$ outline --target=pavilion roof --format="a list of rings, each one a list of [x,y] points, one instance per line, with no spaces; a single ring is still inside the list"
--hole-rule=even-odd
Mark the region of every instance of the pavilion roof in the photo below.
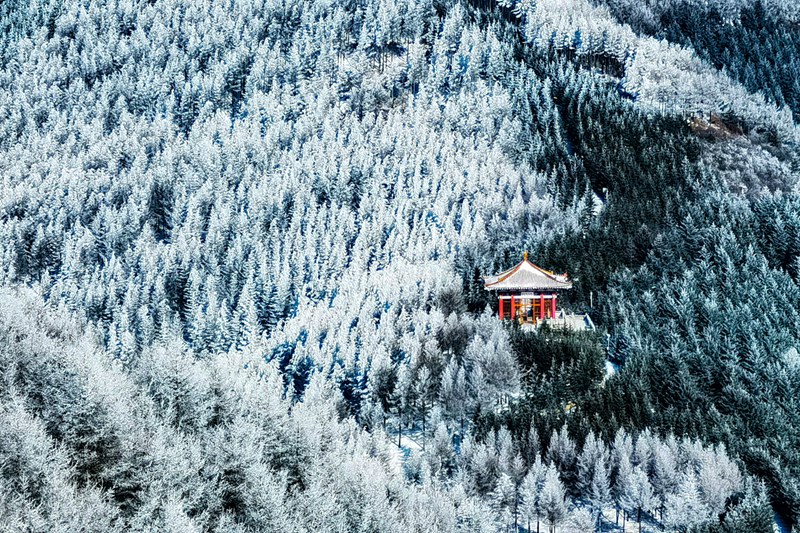
[[[572,283],[565,274],[559,275],[536,266],[527,259],[527,253],[525,253],[523,260],[512,268],[494,276],[484,277],[485,290],[541,290],[568,289],[572,288]]]

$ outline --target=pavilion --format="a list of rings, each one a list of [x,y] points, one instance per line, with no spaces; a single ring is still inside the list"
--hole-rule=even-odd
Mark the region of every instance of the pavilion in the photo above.
[[[517,320],[521,323],[535,324],[546,319],[556,319],[558,310],[557,304],[558,292],[564,290],[572,288],[572,283],[565,274],[559,275],[536,266],[528,260],[528,253],[525,252],[523,260],[512,268],[494,276],[484,277],[485,290],[497,292],[499,301],[499,318]]]

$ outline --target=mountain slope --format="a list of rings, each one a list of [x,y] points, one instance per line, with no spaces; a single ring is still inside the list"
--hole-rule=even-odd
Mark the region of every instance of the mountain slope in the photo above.
[[[74,348],[76,334],[55,332],[9,353],[8,368],[29,368],[41,356],[55,371],[46,389],[56,406],[84,405],[87,413],[52,413],[35,371],[10,372],[2,389],[6,416],[34,437],[22,455],[64,449],[46,468],[54,487],[102,509],[95,527],[231,529],[490,530],[542,512],[535,506],[521,510],[523,478],[531,492],[543,490],[548,467],[551,494],[568,491],[573,528],[591,512],[617,506],[655,526],[753,531],[766,525],[763,479],[775,508],[795,520],[798,512],[795,408],[797,325],[796,131],[791,111],[763,98],[785,87],[728,75],[696,34],[659,41],[663,27],[625,19],[621,4],[547,1],[496,6],[454,2],[193,2],[184,0],[91,2],[72,1],[0,6],[4,42],[0,63],[0,281],[7,286],[29,285],[37,296],[4,292],[6,306],[34,319],[55,309],[69,314],[67,331],[84,330],[92,337]],[[570,272],[576,283],[566,305],[590,312],[610,335],[522,334],[492,317],[480,276],[506,268],[527,248],[541,265]],[[56,520],[60,507],[27,517],[41,496],[13,484],[19,498],[2,503],[23,524]],[[603,462],[610,493],[588,506],[596,462]],[[38,342],[62,343],[75,360],[26,351]],[[698,523],[682,523],[678,504],[696,492]],[[402,460],[387,443],[412,438],[423,447]],[[624,367],[605,381],[601,370],[605,350]],[[631,503],[636,482],[655,491],[652,500]],[[141,481],[130,477],[151,462],[162,468]],[[12,313],[2,319],[11,332],[27,319]],[[97,374],[81,356],[100,351]],[[741,38],[735,29],[713,29],[733,41]],[[102,419],[122,409],[105,433]],[[91,390],[104,379],[120,386]],[[80,440],[89,428],[99,441]]]

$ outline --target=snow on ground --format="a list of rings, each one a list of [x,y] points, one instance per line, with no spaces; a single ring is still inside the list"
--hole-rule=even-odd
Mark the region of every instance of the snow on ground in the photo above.
[[[410,436],[403,434],[400,440],[400,447],[398,447],[398,439],[397,434],[387,433],[387,439],[390,443],[389,449],[391,466],[396,472],[401,473],[404,471],[404,466],[407,460],[412,454],[416,455],[422,452],[422,446],[420,445],[419,436]]]
[[[421,445],[418,441],[411,437],[406,435],[402,435],[400,442],[400,446],[406,456],[410,453],[417,453],[423,449]]]
[[[540,320],[554,328],[564,328],[575,331],[581,331],[594,330],[595,326],[588,314],[582,314],[568,313],[560,309],[556,319],[547,318]],[[533,331],[537,328],[536,324],[526,323],[521,325],[521,328],[526,331]]]
[[[607,360],[605,362],[605,373],[604,382],[612,376],[618,372],[619,368],[617,364]]]
[[[629,516],[627,521],[625,521],[625,527],[623,531],[623,514],[620,510],[618,524],[616,522],[617,517],[615,508],[611,507],[603,510],[603,522],[601,530],[605,532],[639,533],[639,525],[634,516]],[[648,517],[643,516],[641,531],[643,533],[653,533],[661,530],[660,526],[647,519]]]

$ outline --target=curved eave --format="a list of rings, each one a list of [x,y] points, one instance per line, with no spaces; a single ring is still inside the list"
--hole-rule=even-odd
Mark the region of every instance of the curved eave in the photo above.
[[[484,290],[497,291],[543,291],[564,290],[572,288],[572,283],[555,286],[497,286],[493,284],[484,285]]]
[[[511,268],[501,273],[494,276],[488,276],[484,278],[484,290],[501,291],[505,290],[512,291],[542,291],[561,290],[572,289],[572,281],[563,281],[552,272],[546,270],[530,262],[526,257],[523,261]],[[541,279],[537,280],[533,279],[526,280],[514,279],[517,275],[527,275],[519,270],[527,270],[529,277],[531,272],[535,273]],[[526,281],[522,283],[518,282]]]

